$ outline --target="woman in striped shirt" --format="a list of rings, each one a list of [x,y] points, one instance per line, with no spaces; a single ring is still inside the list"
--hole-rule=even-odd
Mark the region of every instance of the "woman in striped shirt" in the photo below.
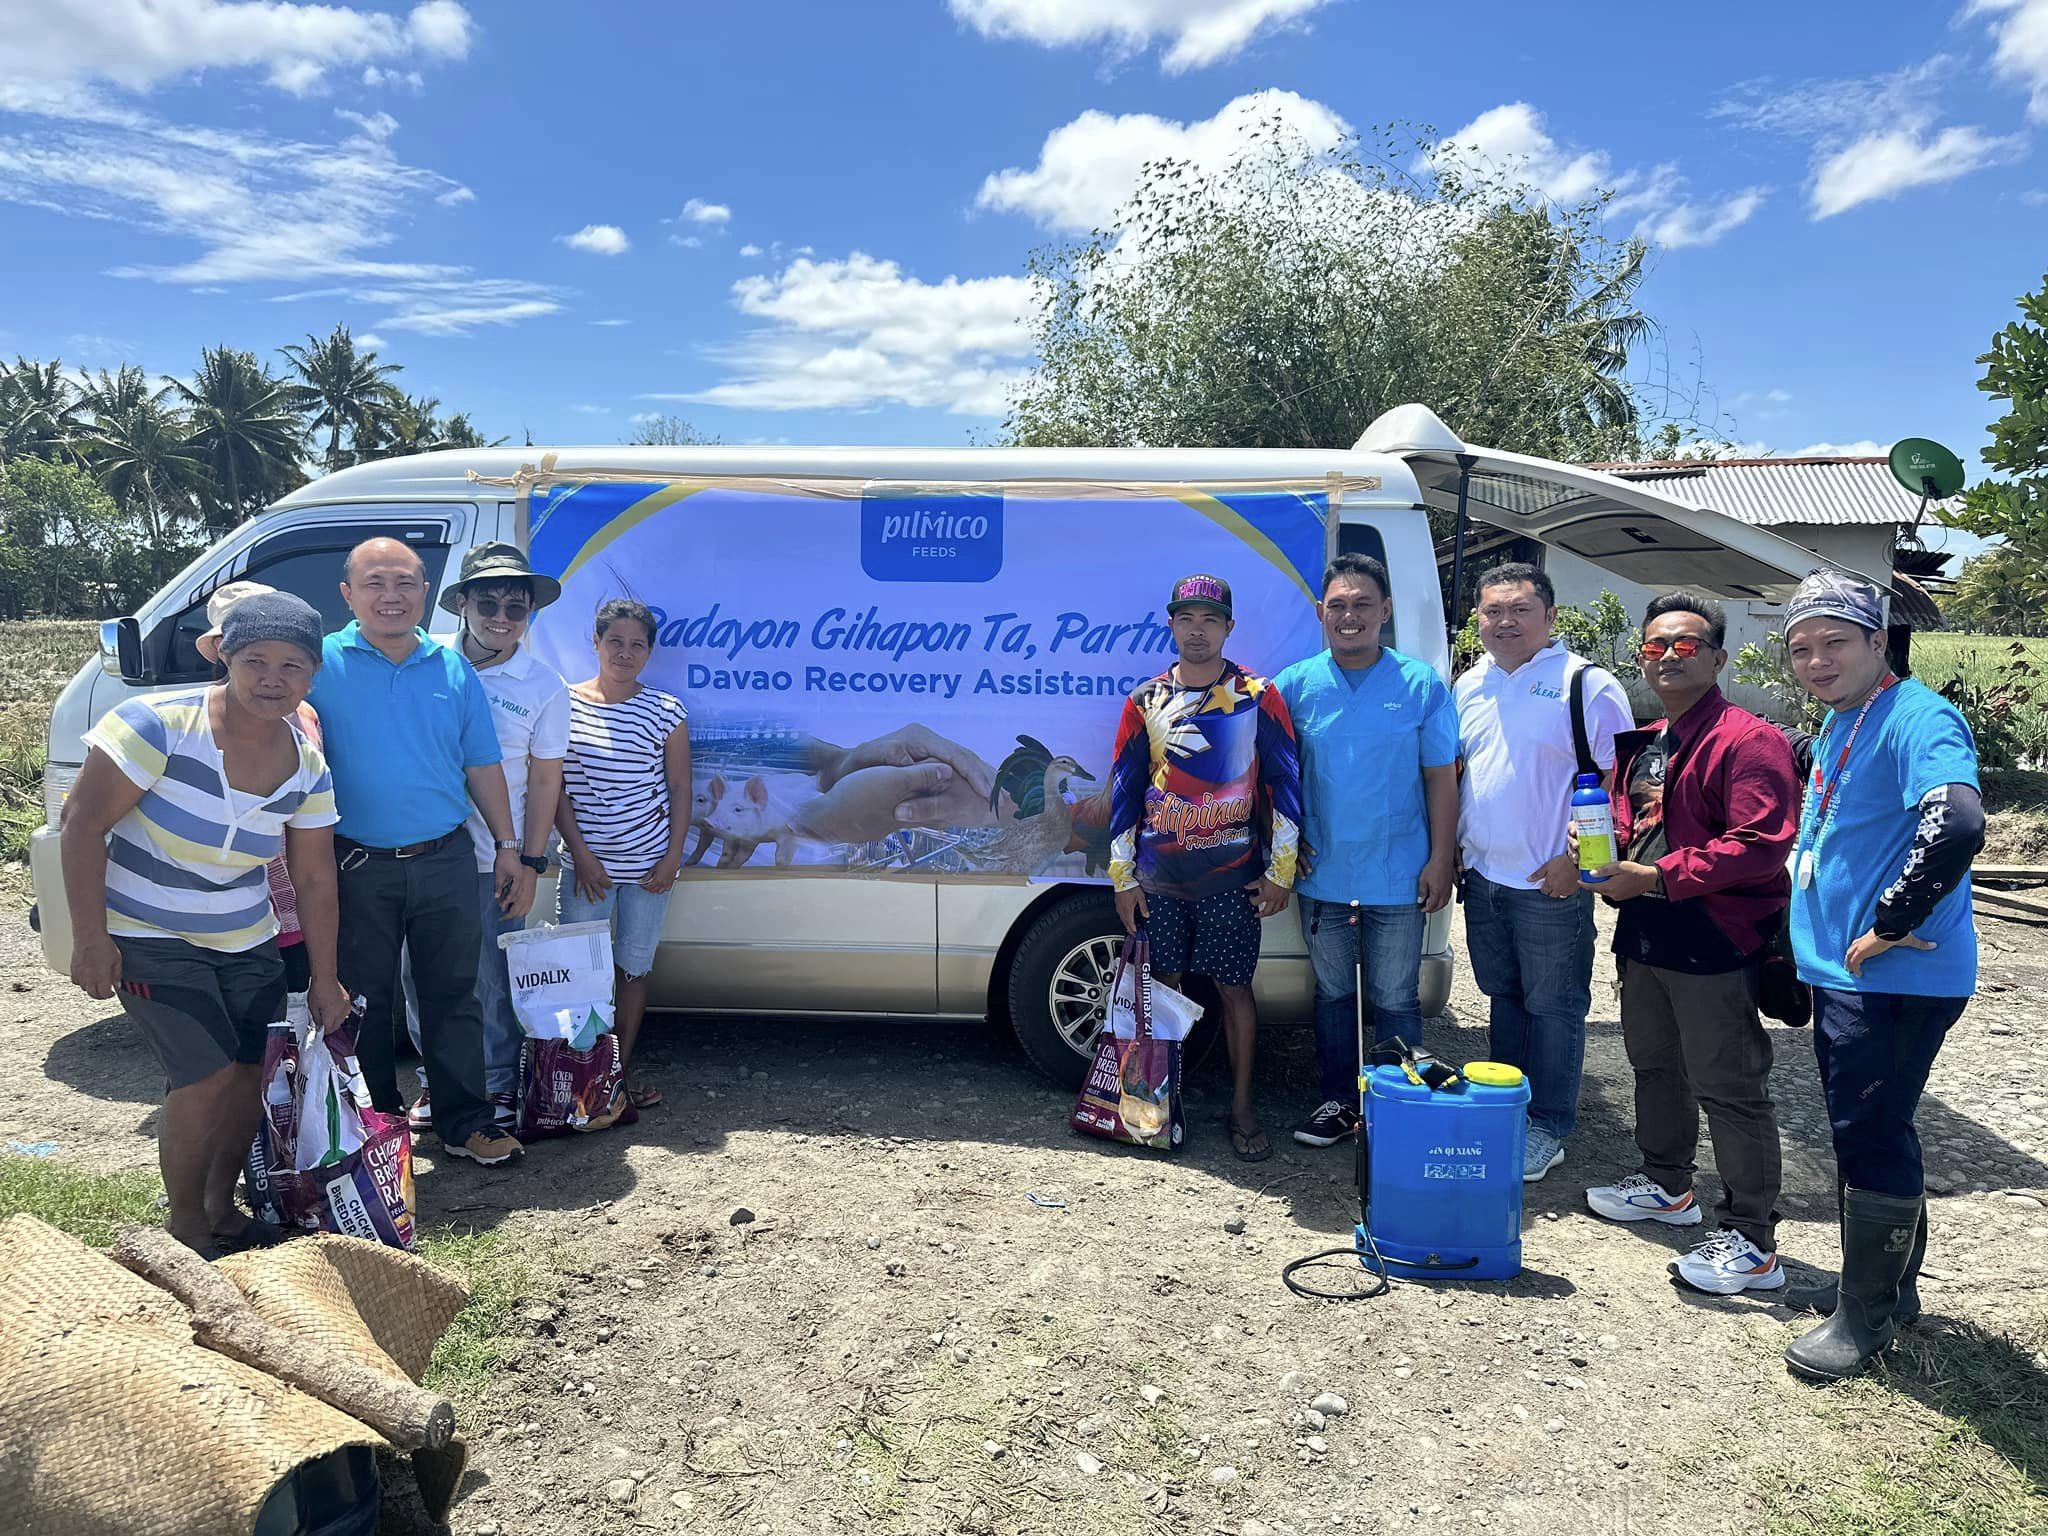
[[[315,1021],[330,1031],[348,1020],[351,1005],[336,973],[337,899],[331,829],[337,818],[328,765],[294,719],[321,662],[318,613],[295,596],[270,593],[245,598],[225,616],[220,650],[227,660],[228,680],[204,689],[123,703],[87,734],[88,756],[62,815],[61,849],[73,935],[72,978],[94,999],[116,997],[160,1058],[167,1082],[158,1143],[173,1236],[206,1256],[284,1235],[235,1208],[232,1188],[260,1115],[260,1066],[270,1025],[285,1018],[285,978],[265,867],[281,849],[287,856],[310,968],[309,1007]]]
[[[652,613],[636,600],[612,599],[599,606],[595,619],[596,676],[570,686],[571,727],[557,820],[568,858],[558,883],[557,920],[562,924],[599,920],[612,922],[616,991],[614,1017],[622,1063],[630,1061],[645,1010],[647,979],[654,963],[669,898],[684,856],[692,805],[690,748],[685,710],[676,697],[638,681],[653,649],[656,625]],[[660,1091],[629,1075],[627,1092],[636,1109],[661,1103]]]

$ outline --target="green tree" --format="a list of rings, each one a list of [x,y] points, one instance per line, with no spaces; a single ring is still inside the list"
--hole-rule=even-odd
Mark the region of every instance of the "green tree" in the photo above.
[[[1984,537],[1999,537],[2013,553],[2002,578],[2015,584],[2037,605],[2048,599],[2048,277],[2040,289],[2019,298],[2020,319],[2010,322],[1993,337],[1990,350],[1976,359],[1986,370],[1977,387],[1993,399],[2008,402],[2008,411],[1990,426],[1991,444],[1983,450],[1983,462],[2006,478],[1981,482],[1964,493],[1962,507],[1943,516],[1943,521]]]
[[[201,495],[209,531],[224,531],[305,481],[297,463],[304,444],[304,426],[284,383],[269,374],[251,353],[222,346],[203,349],[201,365],[191,385],[174,380],[171,387],[189,409],[189,442],[207,471]]]
[[[443,446],[453,449],[477,449],[500,446],[507,440],[503,437],[489,439],[471,422],[467,413],[457,413],[446,420],[442,429]]]
[[[96,477],[115,502],[138,523],[139,542],[148,555],[152,578],[160,583],[169,567],[173,551],[184,543],[179,527],[197,516],[199,496],[208,485],[205,461],[189,438],[188,423],[167,403],[168,387],[120,413],[97,418],[85,444]]]
[[[2011,545],[1995,545],[1966,560],[1958,572],[1953,593],[1943,604],[1943,614],[1952,627],[1981,634],[2034,636],[2048,633],[2048,615],[2038,598],[2038,582],[2031,577],[2025,557]]]
[[[13,366],[0,363],[0,461],[20,456],[57,459],[73,456],[80,429],[81,396],[56,359],[44,364],[18,356]]]
[[[1584,461],[1636,453],[1642,412],[1626,379],[1631,354],[1655,329],[1636,301],[1644,250],[1601,234],[1599,200],[1564,210],[1432,149],[1421,172],[1413,148],[1388,141],[1369,158],[1352,146],[1314,155],[1277,122],[1256,129],[1232,164],[1213,174],[1176,160],[1151,163],[1112,227],[1031,258],[1044,300],[1034,320],[1040,363],[1014,393],[1005,436],[1019,445],[1347,447],[1383,409],[1411,400],[1427,403],[1464,437],[1503,448]]]
[[[628,445],[659,446],[698,446],[717,445],[721,440],[714,435],[704,433],[688,420],[674,414],[659,414],[645,417],[637,421],[633,432],[622,441]]]
[[[371,456],[385,433],[385,420],[398,410],[404,398],[390,379],[402,370],[400,365],[378,363],[375,351],[359,352],[346,325],[339,325],[324,339],[309,334],[304,345],[288,344],[280,349],[299,382],[287,386],[293,405],[309,416],[309,430],[328,433],[323,466],[329,473]],[[341,444],[345,432],[350,440],[350,451],[345,453]]]
[[[0,614],[6,617],[98,615],[106,611],[108,597],[107,560],[125,546],[119,509],[88,471],[75,464],[22,456],[0,466]]]

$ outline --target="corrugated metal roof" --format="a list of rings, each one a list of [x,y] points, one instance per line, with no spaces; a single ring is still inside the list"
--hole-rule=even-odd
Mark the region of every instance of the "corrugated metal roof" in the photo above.
[[[1658,493],[1698,508],[1714,510],[1757,526],[1885,526],[1911,523],[1920,500],[1897,483],[1883,458],[1837,457],[1597,464],[1588,467],[1654,486]],[[1960,503],[1952,499],[1929,505],[1930,523],[1936,508],[1953,508]]]

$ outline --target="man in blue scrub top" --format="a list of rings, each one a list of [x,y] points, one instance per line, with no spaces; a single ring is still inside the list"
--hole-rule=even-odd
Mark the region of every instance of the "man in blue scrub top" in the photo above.
[[[1843,1258],[1835,1294],[1801,1300],[1833,1315],[1787,1347],[1788,1366],[1810,1380],[1839,1380],[1860,1370],[1918,1315],[1917,1279],[1927,1243],[1922,1157],[1914,1119],[1935,1055],[1975,989],[1977,958],[1969,869],[1985,833],[1974,742],[1960,712],[1918,682],[1895,678],[1887,661],[1882,603],[1877,591],[1836,571],[1821,569],[1803,581],[1786,609],[1786,637],[1795,676],[1831,713],[1815,744],[1794,853],[1790,924],[1799,975],[1813,987],[1815,1043],[1838,1167]]]
[[[1379,559],[1342,553],[1325,569],[1319,614],[1330,649],[1282,670],[1275,682],[1294,720],[1302,763],[1304,821],[1297,881],[1301,919],[1315,977],[1315,1029],[1323,1102],[1293,1134],[1298,1142],[1324,1148],[1357,1133],[1359,1068],[1356,1016],[1360,955],[1376,1042],[1398,1037],[1421,1044],[1419,973],[1426,916],[1445,907],[1453,890],[1459,804],[1455,770],[1459,723],[1448,690],[1432,668],[1379,643],[1391,613],[1388,572]],[[1359,927],[1351,925],[1352,902],[1359,903]]]

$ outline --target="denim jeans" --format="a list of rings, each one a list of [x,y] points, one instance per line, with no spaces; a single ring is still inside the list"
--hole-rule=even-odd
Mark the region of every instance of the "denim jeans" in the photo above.
[[[1840,1179],[1850,1187],[1908,1199],[1924,1194],[1924,1168],[1915,1117],[1931,1068],[1949,1029],[1959,1018],[1969,999],[1839,991],[1815,986],[1814,1039]]]
[[[641,978],[652,971],[672,893],[655,894],[646,890],[634,881],[615,881],[597,901],[587,900],[577,892],[571,871],[564,870],[557,887],[557,920],[560,925],[603,920],[612,923],[614,967],[627,978]]]
[[[1366,1000],[1373,1011],[1373,1040],[1377,1045],[1400,1035],[1411,1044],[1421,1044],[1419,973],[1426,917],[1417,903],[1358,907],[1360,927],[1352,929],[1350,906],[1303,897],[1299,901],[1301,926],[1315,978],[1315,1032],[1323,1100],[1355,1105],[1358,1099],[1357,1018],[1358,968],[1362,948]]]
[[[1498,885],[1471,871],[1466,876],[1465,926],[1467,950],[1476,983],[1490,1000],[1490,1053],[1493,1059],[1522,1069],[1531,1087],[1529,1123],[1563,1141],[1575,1128],[1591,990],[1595,932],[1590,892],[1560,899],[1535,891]]]
[[[477,875],[481,936],[475,995],[481,1008],[487,1094],[495,1098],[515,1094],[524,1035],[510,999],[507,958],[496,942],[499,936],[523,928],[526,920],[504,918],[494,891],[495,873],[488,870]],[[402,972],[409,1037],[417,1050],[421,1042],[418,997],[408,950]]]

